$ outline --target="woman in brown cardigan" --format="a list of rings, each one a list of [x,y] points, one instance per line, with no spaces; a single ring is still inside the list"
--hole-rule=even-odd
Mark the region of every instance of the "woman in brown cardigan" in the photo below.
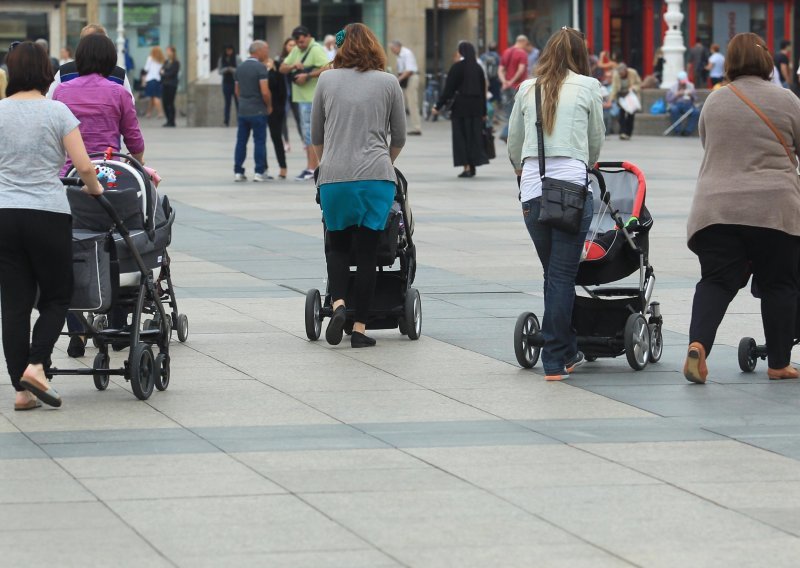
[[[797,172],[797,155],[800,150],[800,100],[789,90],[779,88],[770,82],[773,66],[772,59],[763,39],[751,32],[735,35],[728,46],[724,72],[731,84],[712,93],[702,109],[699,130],[705,152],[688,221],[688,246],[699,258],[702,276],[694,296],[690,329],[690,343],[684,370],[686,380],[704,384],[708,373],[705,359],[712,348],[717,330],[729,304],[746,281],[751,269],[760,292],[762,318],[768,351],[769,379],[798,379],[798,371],[789,364],[795,328],[800,258],[800,179]],[[738,95],[755,105],[766,121]]]

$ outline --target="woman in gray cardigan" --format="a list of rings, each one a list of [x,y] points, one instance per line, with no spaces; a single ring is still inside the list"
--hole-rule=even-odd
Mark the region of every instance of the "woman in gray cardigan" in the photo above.
[[[357,264],[354,293],[355,313],[351,347],[371,347],[376,341],[365,334],[372,298],[375,290],[378,239],[384,228],[394,200],[396,179],[393,164],[405,143],[406,135],[405,109],[402,91],[396,76],[385,73],[386,55],[372,31],[363,24],[348,24],[336,37],[337,52],[333,62],[333,68],[320,75],[312,106],[312,145],[320,159],[319,174],[320,200],[327,229],[330,247],[327,257],[330,292],[334,312],[326,332],[326,340],[333,345],[340,343],[346,318],[345,298],[348,294],[350,252],[354,247]]]
[[[798,371],[789,364],[795,328],[800,258],[800,179],[797,172],[797,155],[800,150],[800,102],[791,91],[780,88],[770,82],[773,66],[772,59],[763,39],[751,32],[735,35],[727,47],[725,73],[730,85],[712,93],[704,104],[699,123],[699,131],[705,152],[688,221],[688,246],[698,256],[702,275],[694,296],[690,329],[690,343],[683,373],[690,382],[705,383],[708,373],[706,359],[713,345],[716,333],[730,302],[746,283],[751,270],[760,293],[762,318],[767,345],[770,380],[798,378]]]

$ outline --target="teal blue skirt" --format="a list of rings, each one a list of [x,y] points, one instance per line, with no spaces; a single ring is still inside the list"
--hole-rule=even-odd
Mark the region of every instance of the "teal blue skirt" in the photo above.
[[[323,184],[320,187],[320,199],[323,216],[327,229],[331,231],[339,231],[353,226],[364,227],[377,231],[383,231],[393,203],[395,194],[395,182],[380,180],[366,180]]]

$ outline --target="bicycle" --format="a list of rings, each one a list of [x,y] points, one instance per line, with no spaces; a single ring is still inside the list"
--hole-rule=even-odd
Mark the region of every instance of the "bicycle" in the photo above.
[[[443,83],[446,77],[446,73],[440,73],[438,79],[433,73],[426,73],[426,87],[422,107],[423,117],[425,121],[437,122],[439,115],[446,119],[449,118],[449,112],[442,112],[438,115],[433,115],[432,111],[440,95]]]

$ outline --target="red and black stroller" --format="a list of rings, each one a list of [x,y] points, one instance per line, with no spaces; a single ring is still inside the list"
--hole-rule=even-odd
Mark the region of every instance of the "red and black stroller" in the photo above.
[[[594,200],[594,216],[587,238],[584,255],[575,283],[583,289],[583,294],[576,294],[572,322],[577,334],[578,347],[589,362],[601,357],[615,357],[625,354],[633,370],[643,370],[649,362],[657,362],[661,357],[663,349],[662,320],[659,304],[651,301],[655,283],[654,271],[649,262],[649,234],[653,221],[645,205],[646,185],[644,174],[633,164],[626,162],[603,162],[597,164],[590,174]],[[522,367],[531,368],[537,363],[544,341],[537,316],[532,312],[524,312],[518,317],[514,335],[514,345],[517,361]],[[638,286],[629,285],[616,287],[604,286],[624,279],[638,271]]]

